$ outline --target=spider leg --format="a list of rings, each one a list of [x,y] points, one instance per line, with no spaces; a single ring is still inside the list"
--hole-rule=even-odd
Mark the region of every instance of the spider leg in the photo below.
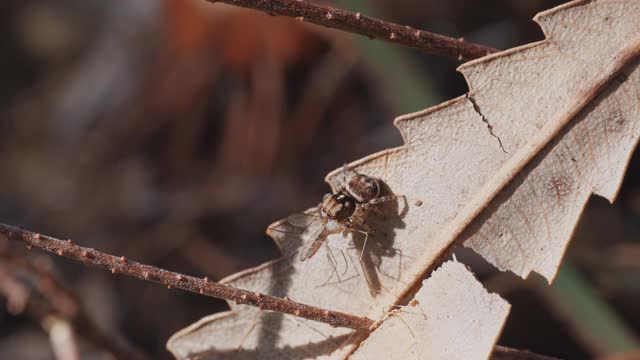
[[[351,173],[351,177],[358,175],[361,175],[358,172],[345,163],[342,168],[343,182],[341,188],[342,192],[343,191],[345,190],[350,178],[347,177],[347,173]]]
[[[343,175],[344,174],[348,173],[346,172],[351,172],[357,175],[359,175],[359,173],[347,164],[345,163],[342,168]]]
[[[371,200],[367,203],[362,205],[374,205],[401,198],[405,199],[404,200],[405,206],[408,205],[408,200],[410,200],[414,201],[414,205],[418,207],[422,206],[423,202],[421,200],[417,199],[413,199],[409,198],[405,195],[401,194],[392,194],[394,195],[389,195],[376,198]]]
[[[366,205],[375,205],[394,200],[401,198],[404,198],[406,202],[406,196],[404,195],[386,195],[388,196],[384,196],[373,199],[366,203]]]

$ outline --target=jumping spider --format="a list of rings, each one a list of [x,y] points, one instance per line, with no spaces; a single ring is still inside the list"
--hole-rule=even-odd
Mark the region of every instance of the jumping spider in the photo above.
[[[378,204],[404,196],[396,195],[381,196],[381,185],[379,180],[356,172],[351,170],[354,174],[348,182],[338,192],[325,195],[322,202],[318,207],[319,215],[305,214],[295,214],[288,217],[287,222],[295,227],[306,229],[304,233],[306,239],[299,260],[304,261],[314,256],[325,242],[328,235],[337,233],[356,232],[363,234],[365,238],[361,255],[364,250],[368,237],[372,233],[352,228],[353,216],[358,206],[364,209],[369,206]]]

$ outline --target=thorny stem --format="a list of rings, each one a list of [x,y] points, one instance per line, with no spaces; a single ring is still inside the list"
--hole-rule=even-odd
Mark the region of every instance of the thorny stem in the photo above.
[[[499,51],[496,49],[465,41],[394,23],[388,22],[340,9],[336,9],[313,4],[300,0],[206,0],[213,3],[219,2],[240,7],[249,8],[275,16],[286,16],[318,25],[367,36],[371,39],[379,39],[419,49],[427,53],[446,56],[459,60],[471,60]]]
[[[246,305],[256,306],[261,309],[285,313],[315,321],[323,322],[336,327],[344,327],[359,330],[367,330],[374,324],[373,320],[344,313],[332,311],[296,302],[291,300],[236,288],[211,281],[206,278],[202,279],[169,271],[163,269],[129,260],[124,257],[118,257],[89,248],[76,245],[70,240],[65,241],[2,224],[0,224],[0,235],[4,236],[10,240],[24,242],[29,247],[35,247],[55,254],[82,262],[86,264],[104,268],[114,273],[122,274],[165,285],[169,288],[177,288]]]
[[[326,323],[332,326],[350,328],[355,330],[370,331],[380,323],[367,318],[329,310],[299,303],[286,298],[280,298],[268,295],[236,288],[211,281],[206,278],[202,279],[189,276],[128,260],[124,257],[118,257],[89,248],[76,245],[70,240],[64,241],[0,223],[0,237],[5,237],[10,240],[25,242],[28,248],[34,247],[91,265],[107,269],[114,273],[118,273],[165,285],[169,288],[177,288],[246,305],[256,306],[262,310],[267,310],[285,313],[315,321]],[[495,346],[492,358],[499,359],[553,360],[553,358],[526,351],[522,351],[501,346]]]

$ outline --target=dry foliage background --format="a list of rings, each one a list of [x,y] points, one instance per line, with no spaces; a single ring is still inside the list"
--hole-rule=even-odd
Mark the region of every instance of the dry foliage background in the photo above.
[[[327,189],[322,180],[325,173],[345,162],[400,143],[399,133],[390,125],[394,115],[419,110],[467,91],[453,61],[400,48],[233,8],[181,0],[123,2],[10,0],[4,3],[1,55],[4,73],[1,88],[0,212],[2,220],[62,238],[82,239],[82,244],[182,272],[217,279],[276,257],[275,245],[262,231],[273,220],[316,203]],[[579,358],[628,351],[637,345],[640,256],[640,193],[637,157],[633,158],[618,202],[612,206],[599,198],[592,199],[570,248],[567,262],[554,287],[547,288],[538,277],[525,282],[497,271],[469,251],[459,251],[457,257],[472,267],[486,286],[511,302],[512,311],[499,344],[566,358]],[[81,300],[87,313],[102,327],[155,358],[169,358],[163,345],[170,334],[203,316],[225,309],[224,302],[158,287],[45,256],[28,255],[37,265],[52,270]],[[542,34],[530,19],[535,13],[558,4],[550,1],[435,2],[340,2],[332,4],[503,49],[542,39]],[[33,284],[30,273],[2,259],[0,274],[20,281],[34,291],[20,302],[3,280],[4,311],[1,317],[0,358],[40,359],[52,357],[42,313],[24,304],[50,302]],[[84,347],[85,354],[98,354],[96,348]]]

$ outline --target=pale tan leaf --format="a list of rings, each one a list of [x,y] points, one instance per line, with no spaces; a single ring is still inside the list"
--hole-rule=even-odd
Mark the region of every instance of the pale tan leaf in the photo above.
[[[175,334],[169,341],[169,348],[177,358],[222,359],[327,359],[332,351],[350,341],[350,331],[342,329],[342,334],[329,326],[321,323],[299,321],[297,318],[276,313],[267,313],[251,307],[245,308],[235,308],[235,312],[227,312],[206,317]],[[346,356],[346,348],[342,352],[338,352],[332,356]],[[317,336],[323,333],[331,334],[333,329],[333,336]]]
[[[267,313],[249,306],[231,304],[232,311],[207,317],[177,333],[169,340],[168,347],[177,358],[186,358],[197,355],[204,359],[244,358],[253,359],[257,357],[279,359],[325,359],[345,357],[360,338],[350,339],[353,330],[339,328],[278,313]],[[303,234],[269,231],[285,254],[282,258],[235,275],[221,281],[237,287],[290,298],[297,301],[349,313],[363,315],[369,312],[372,302],[365,282],[359,275],[354,263],[358,263],[356,251],[348,248],[348,244],[342,236],[332,235],[329,240],[335,248],[331,250],[338,264],[339,281],[329,258],[327,246],[323,246],[315,256],[304,262],[299,261],[298,252],[302,244]],[[291,230],[284,221],[271,226]],[[344,258],[339,251],[345,252]]]
[[[548,40],[528,51],[531,61],[521,58],[516,63],[511,59],[483,62],[481,66],[464,66],[462,70],[472,87],[476,102],[490,121],[508,150],[526,148],[555,118],[559,119],[558,126],[571,119],[530,162],[517,175],[464,234],[465,243],[503,270],[510,270],[523,277],[535,271],[552,280],[557,272],[563,254],[579,217],[592,193],[614,200],[633,150],[637,144],[640,128],[640,72],[638,68],[638,55],[640,47],[640,1],[594,1],[566,9],[541,14],[535,19],[542,25]],[[506,86],[529,67],[534,69],[534,60],[542,72],[525,76],[530,79],[521,85]],[[581,110],[582,102],[591,98],[602,82],[604,90]],[[483,79],[481,72],[500,74],[500,78]],[[506,95],[510,91],[509,101],[498,101]],[[517,121],[509,114],[521,114]],[[564,102],[569,105],[562,108],[555,106]],[[572,117],[576,109],[581,109],[576,117]],[[626,61],[626,67],[615,73]],[[563,26],[571,26],[570,32]]]
[[[525,278],[532,270],[544,275],[550,281],[554,278],[573,231],[588,199],[594,193],[613,201],[616,196],[628,162],[640,134],[640,105],[640,72],[637,60],[625,70],[633,72],[618,79],[628,79],[608,88],[582,111],[549,145],[528,164],[464,233],[465,245],[471,247],[502,270],[510,270]]]
[[[411,304],[391,313],[381,326],[377,328],[350,358],[351,360],[380,359],[397,359],[408,360],[415,359],[452,360],[456,359],[467,360],[487,358],[491,353],[511,307],[506,301],[496,294],[489,294],[463,264],[451,260],[433,272],[432,276],[424,282]]]
[[[467,95],[426,110],[396,119],[406,145],[375,154],[349,165],[359,172],[381,179],[392,193],[407,196],[357,216],[374,235],[369,238],[361,264],[358,260],[363,239],[333,235],[319,253],[303,263],[296,256],[303,242],[299,235],[288,233],[286,222],[274,223],[271,234],[284,252],[283,258],[226,279],[233,285],[331,309],[380,319],[386,307],[397,302],[428,274],[456,244],[463,241],[499,267],[526,277],[533,270],[553,279],[576,222],[589,196],[594,192],[613,200],[640,131],[640,72],[637,68],[640,45],[640,1],[628,0],[575,1],[536,16],[545,33],[546,40],[496,54],[463,65],[461,69],[471,88]],[[328,359],[340,359],[353,350],[363,335],[343,341],[352,332],[277,314],[261,314],[244,307],[232,306],[232,315],[216,315],[176,334],[167,345],[180,358],[197,353],[211,359],[224,357],[235,348],[241,353],[256,351],[267,354],[264,358],[315,358],[303,352],[309,348]],[[335,191],[344,183],[345,175],[340,168],[326,177]],[[220,325],[232,318],[245,324],[240,331],[228,332]]]

